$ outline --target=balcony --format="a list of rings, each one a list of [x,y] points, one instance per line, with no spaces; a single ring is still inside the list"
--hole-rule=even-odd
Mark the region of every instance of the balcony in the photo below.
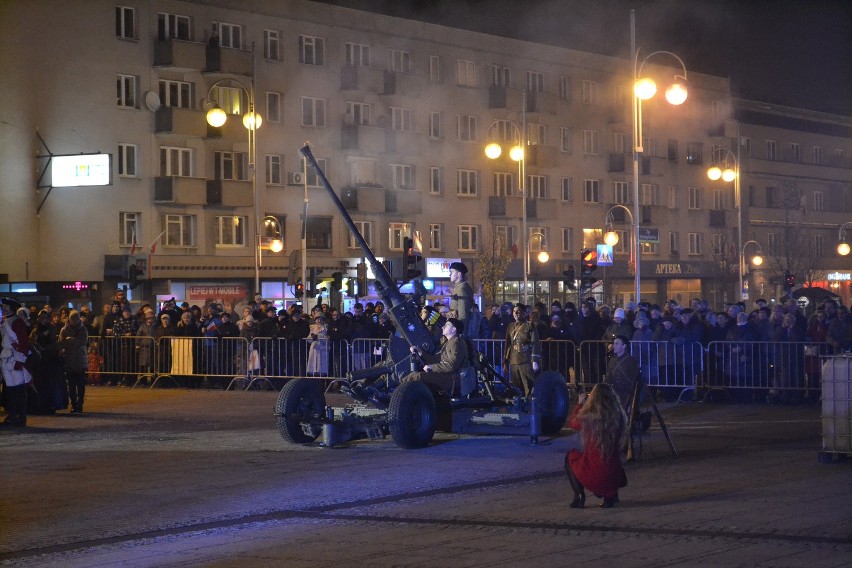
[[[490,86],[488,92],[488,108],[495,109],[506,109],[520,111],[522,110],[523,94],[523,90],[499,86]]]
[[[538,113],[542,114],[555,115],[557,110],[557,97],[555,93],[539,92],[527,92],[527,106],[526,111],[529,113]]]
[[[154,203],[171,203],[181,205],[206,205],[208,196],[206,182],[205,178],[199,178],[176,176],[159,176],[154,178]]]
[[[385,153],[402,154],[416,156],[422,155],[423,137],[418,132],[412,131],[403,131],[399,130],[385,129]]]
[[[642,156],[640,163],[640,171],[641,175],[658,176],[663,176],[666,170],[667,162],[666,158],[655,156]]]
[[[204,67],[204,71],[210,73],[221,73],[238,75],[251,76],[252,70],[252,51],[219,47],[205,47],[206,63]]]
[[[538,145],[532,145],[528,147],[526,163],[529,165],[540,167],[555,167],[557,164],[557,154],[556,147],[552,146]]]
[[[207,205],[217,205],[229,207],[249,207],[253,205],[253,190],[251,182],[247,180],[207,180],[206,186],[207,192]]]
[[[609,156],[609,163],[608,172],[613,173],[626,173],[626,154],[622,153],[610,153]]]
[[[709,210],[709,227],[715,227],[722,228],[727,226],[726,221],[726,210]]]
[[[384,71],[380,69],[375,69],[367,67],[346,65],[341,67],[340,76],[340,91],[356,90],[379,94],[383,92],[385,87],[384,80]]]
[[[210,132],[204,115],[201,111],[179,108],[162,106],[155,112],[155,133],[161,133],[178,134],[193,137],[204,137],[209,136]]]
[[[167,67],[177,71],[198,71],[205,68],[206,63],[205,44],[175,39],[154,40],[154,67]]]
[[[381,213],[385,212],[386,201],[385,196],[386,190],[381,187],[357,186],[346,186],[341,192],[341,201],[346,209],[350,211],[362,213]]]
[[[422,211],[422,196],[420,192],[411,190],[389,189],[385,190],[385,210],[389,213],[396,213],[405,215],[420,214]]]
[[[498,196],[489,196],[488,201],[488,217],[507,217],[507,198]]]
[[[536,198],[536,199],[527,199],[527,215],[528,219],[547,220],[551,220],[556,219],[558,212],[558,208],[555,199],[550,199]]]
[[[409,97],[419,97],[421,93],[421,86],[420,81],[415,75],[390,71],[383,71],[383,91],[379,94],[386,96],[399,95]]]
[[[354,124],[345,124],[341,126],[341,149],[346,150],[358,150],[363,153],[380,154],[385,152],[386,148],[386,129],[377,127]]]

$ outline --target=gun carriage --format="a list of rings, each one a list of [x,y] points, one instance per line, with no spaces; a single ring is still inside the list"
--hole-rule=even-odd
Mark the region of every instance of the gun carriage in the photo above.
[[[361,249],[375,276],[374,288],[385,303],[386,310],[397,331],[386,345],[383,361],[374,367],[351,372],[340,383],[340,391],[352,398],[352,403],[339,408],[327,406],[322,381],[307,379],[291,379],[280,392],[275,408],[277,427],[284,440],[296,444],[312,443],[322,436],[322,445],[330,447],[353,439],[391,437],[399,447],[416,448],[427,446],[437,430],[459,433],[492,433],[529,435],[534,444],[540,435],[554,435],[562,429],[568,417],[569,399],[565,378],[557,372],[543,372],[536,377],[531,396],[527,397],[475,350],[471,341],[467,341],[471,363],[450,393],[425,382],[402,382],[403,377],[420,365],[408,347],[415,346],[428,353],[435,353],[439,347],[434,337],[419,316],[419,306],[401,293],[392,277],[377,259],[349,215],[312,154],[309,145],[299,150],[315,171]]]

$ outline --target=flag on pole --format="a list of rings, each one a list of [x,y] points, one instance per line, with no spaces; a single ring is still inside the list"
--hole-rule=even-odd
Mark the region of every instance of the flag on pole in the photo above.
[[[134,255],[139,247],[138,246],[135,229],[132,232],[132,243],[130,251],[130,255]]]

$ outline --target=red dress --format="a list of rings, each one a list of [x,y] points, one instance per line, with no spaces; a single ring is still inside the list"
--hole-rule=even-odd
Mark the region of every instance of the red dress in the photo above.
[[[588,490],[600,497],[607,498],[612,498],[616,496],[619,488],[627,485],[626,473],[622,467],[619,452],[604,460],[598,448],[593,444],[586,444],[583,452],[573,449],[566,454],[566,464],[570,466],[572,471],[579,482]],[[576,405],[570,418],[569,426],[576,431],[580,431],[581,425],[577,416],[581,405]]]

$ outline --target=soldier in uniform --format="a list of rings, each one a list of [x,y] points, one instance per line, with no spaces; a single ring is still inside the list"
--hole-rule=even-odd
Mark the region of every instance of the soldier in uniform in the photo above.
[[[453,284],[450,306],[451,317],[457,318],[468,332],[468,336],[473,337],[474,330],[469,327],[471,307],[473,303],[473,291],[470,285],[465,281],[468,270],[465,264],[461,262],[454,262],[450,264],[450,280]]]
[[[452,393],[455,382],[460,380],[460,371],[469,365],[469,355],[466,342],[459,336],[464,330],[463,324],[457,318],[449,318],[445,323],[442,329],[443,336],[446,340],[436,354],[423,353],[418,347],[410,346],[411,353],[420,357],[424,364],[422,372],[413,372],[403,378],[403,382],[416,381],[424,381],[434,385],[448,393]]]
[[[530,396],[535,374],[539,371],[541,358],[541,346],[538,334],[534,325],[527,321],[525,305],[518,303],[513,309],[512,314],[515,321],[507,327],[505,342],[506,348],[504,359],[505,364],[509,366],[511,381],[515,386],[522,388],[525,396]]]

